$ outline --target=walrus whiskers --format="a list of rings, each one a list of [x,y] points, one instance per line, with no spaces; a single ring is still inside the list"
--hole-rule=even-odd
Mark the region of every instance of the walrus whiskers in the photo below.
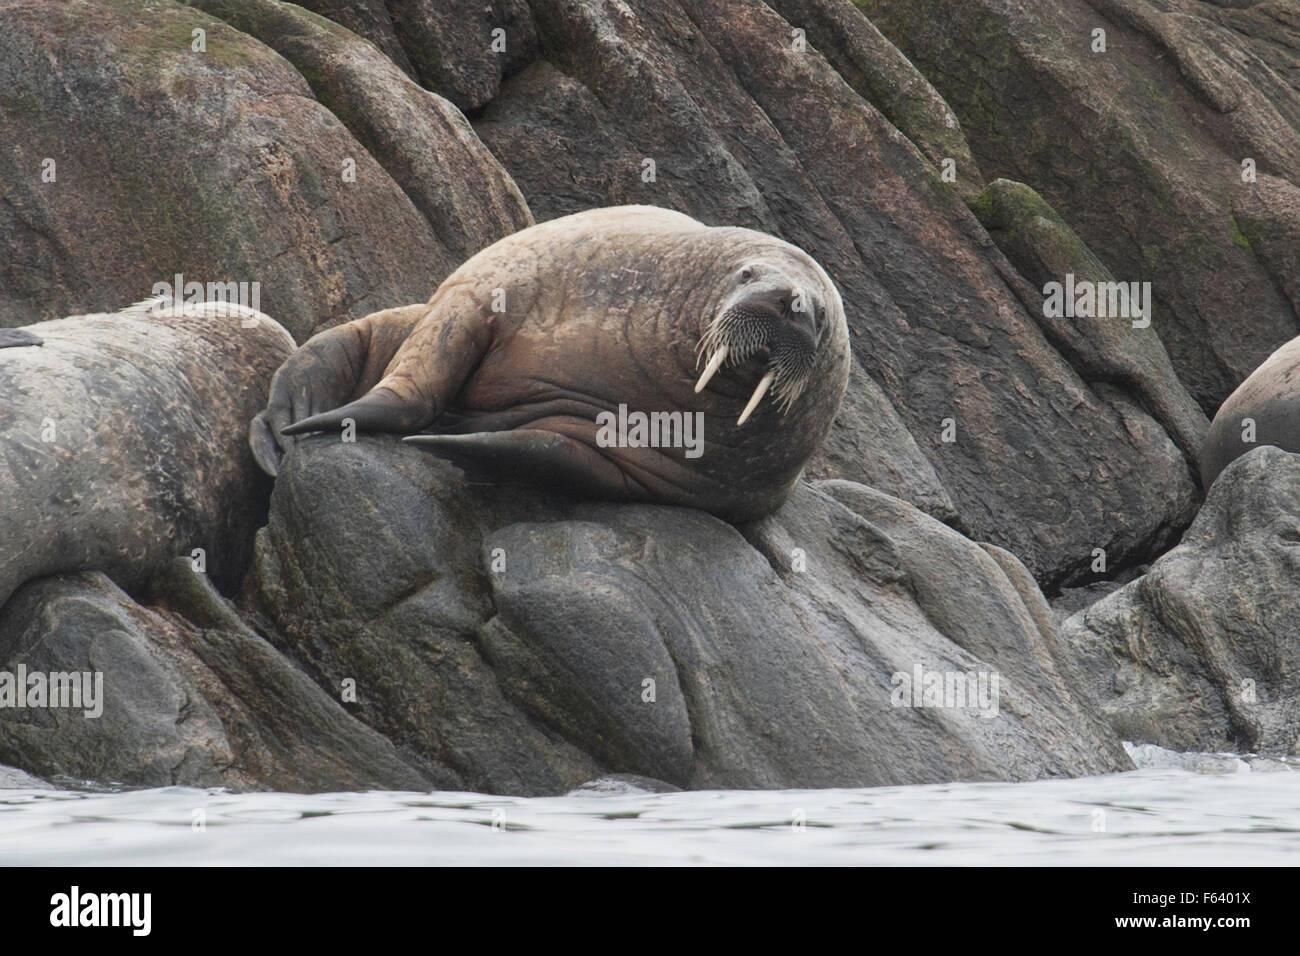
[[[769,350],[771,357],[768,369],[760,380],[737,424],[742,425],[749,419],[765,394],[771,389],[777,406],[783,415],[788,412],[807,384],[815,356],[815,347],[805,347],[778,321],[765,312],[741,306],[732,306],[714,319],[704,331],[697,349],[697,365],[707,357],[707,363],[694,388],[696,394],[702,392],[723,365],[737,366],[762,349]]]

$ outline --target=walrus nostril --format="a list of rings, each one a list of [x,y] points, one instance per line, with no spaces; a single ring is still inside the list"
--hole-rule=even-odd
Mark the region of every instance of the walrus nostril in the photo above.
[[[800,312],[797,312],[793,315],[796,326],[802,329],[808,336],[811,341],[816,342],[818,338],[819,329],[815,312],[811,309]]]

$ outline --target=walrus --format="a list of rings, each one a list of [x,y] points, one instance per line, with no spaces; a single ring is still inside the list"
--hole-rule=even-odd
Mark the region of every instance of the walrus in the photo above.
[[[1216,413],[1201,447],[1199,460],[1202,485],[1207,491],[1226,466],[1240,456],[1262,445],[1273,445],[1289,452],[1300,453],[1300,336],[1279,347],[1231,393]]]
[[[274,373],[295,349],[292,337],[269,317],[234,305],[172,305],[150,300],[117,313],[76,316],[0,332],[0,593],[0,607],[25,580],[64,572],[102,571],[126,589],[139,587],[176,558],[202,548],[206,570],[220,586],[233,587],[244,573],[255,532],[265,519],[264,478],[246,447],[246,421],[257,412]]]
[[[317,334],[275,374],[267,407],[250,424],[250,444],[260,465],[273,476],[296,435],[342,429],[398,433],[478,477],[538,484],[578,496],[690,506],[738,523],[771,513],[785,500],[833,422],[846,387],[850,357],[842,300],[832,280],[813,258],[794,245],[751,229],[707,226],[684,214],[646,205],[595,209],[548,221],[506,237],[473,256],[443,282],[428,303],[385,310]],[[703,448],[652,447],[653,433],[631,429],[612,444],[611,419],[641,412],[671,432],[671,413],[703,423]]]

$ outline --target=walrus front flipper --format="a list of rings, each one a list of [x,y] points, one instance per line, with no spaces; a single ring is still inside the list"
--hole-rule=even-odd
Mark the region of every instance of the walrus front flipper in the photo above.
[[[314,429],[306,425],[311,419],[361,397],[377,384],[418,320],[429,310],[424,304],[381,311],[318,334],[293,353],[276,374],[271,385],[268,406],[249,423],[249,445],[258,464],[269,475],[276,476],[282,456],[295,434]]]
[[[37,336],[22,329],[0,329],[0,348],[31,346],[43,346],[43,340]]]
[[[491,323],[485,320],[469,295],[459,301],[456,289],[435,297],[397,350],[383,376],[371,389],[350,403],[313,414],[281,429],[283,435],[336,429],[350,418],[358,431],[416,432],[433,424],[486,354],[493,337]]]
[[[463,435],[408,435],[404,441],[416,444],[449,461],[475,479],[499,482],[520,482],[549,488],[573,495],[617,499],[643,498],[646,492],[612,462],[587,445],[559,433],[537,429],[515,429],[505,431],[472,433]]]

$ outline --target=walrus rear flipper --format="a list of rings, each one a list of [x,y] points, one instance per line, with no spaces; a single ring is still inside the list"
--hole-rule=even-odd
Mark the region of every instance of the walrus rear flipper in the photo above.
[[[0,348],[31,346],[40,346],[44,344],[42,339],[22,329],[0,329]]]
[[[496,432],[481,432],[462,435],[410,435],[403,440],[419,445],[463,470],[473,479],[500,482],[521,482],[559,490],[572,495],[627,500],[645,497],[645,490],[634,483],[612,462],[585,444],[558,433],[537,429],[516,429]]]
[[[428,411],[412,403],[385,388],[376,388],[357,400],[330,411],[311,416],[283,427],[280,433],[291,436],[314,431],[338,430],[348,418],[353,421],[358,431],[407,432],[427,425]]]
[[[429,310],[426,304],[385,310],[315,335],[286,361],[272,381],[267,407],[249,422],[249,445],[260,468],[274,477],[294,434],[335,426],[345,417],[353,417],[361,428],[364,419],[355,414],[341,414],[333,424],[328,419],[374,388],[417,321]]]

